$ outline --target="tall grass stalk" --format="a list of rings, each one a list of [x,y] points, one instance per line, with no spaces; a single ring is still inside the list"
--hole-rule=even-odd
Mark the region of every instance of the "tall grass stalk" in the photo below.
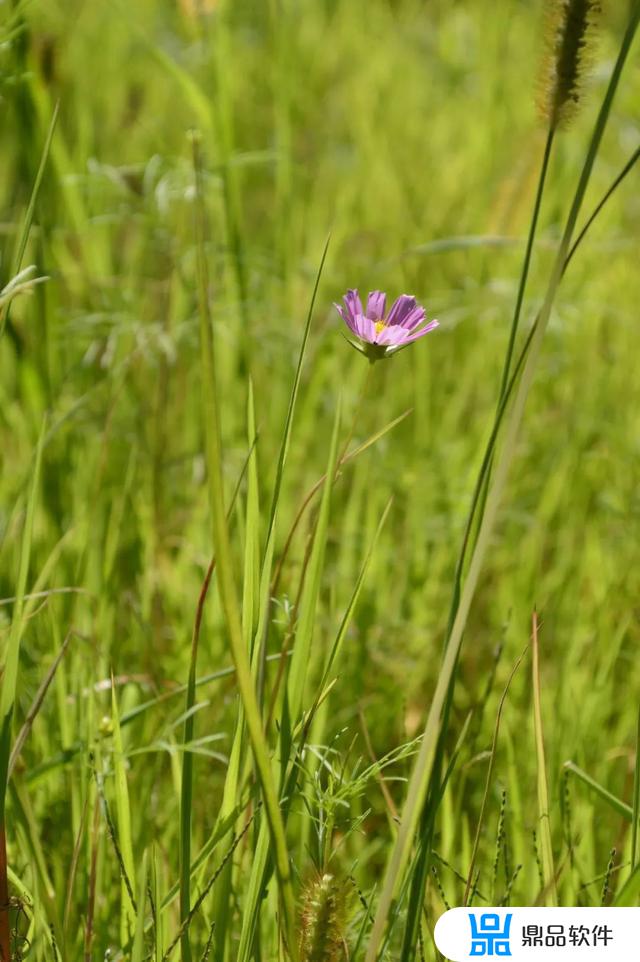
[[[540,679],[539,625],[537,613],[534,611],[532,618],[532,680],[534,715],[534,725],[537,766],[538,824],[541,847],[541,856],[544,885],[542,896],[544,904],[554,906],[558,904],[550,819],[549,793],[545,752]]]
[[[183,739],[184,747],[181,781],[180,832],[180,909],[181,925],[185,923],[191,913],[190,888],[192,868],[191,863],[191,824],[193,800],[193,754],[187,747],[193,742],[195,725],[195,702],[197,682],[197,664],[200,634],[205,604],[215,569],[215,556],[208,567],[199,593],[192,635],[188,679],[186,687],[185,716]],[[255,438],[255,426],[252,424],[252,436],[250,451],[231,499],[231,503],[227,516],[228,521],[233,509],[246,468],[254,456]],[[190,936],[186,928],[180,940],[183,960],[191,960]],[[225,784],[231,784],[231,768]],[[229,815],[226,810],[221,816]]]
[[[596,205],[575,240],[574,240],[565,260],[564,271],[568,268],[577,250],[591,227],[605,206],[636,164],[640,158],[640,146],[633,151],[633,152],[600,200]]]
[[[310,647],[315,624],[322,567],[328,531],[331,492],[334,481],[340,418],[340,403],[337,404],[320,511],[314,530],[308,569],[301,577],[298,617],[291,654],[280,727],[280,750],[278,778],[286,818],[289,811],[299,772],[298,763],[304,740],[296,745],[295,740],[302,722],[304,693],[309,669]],[[269,876],[267,834],[261,825],[253,860],[237,957],[239,962],[245,962],[252,952],[260,906]],[[287,768],[294,755],[293,770],[287,775]],[[307,715],[305,729],[312,719]]]
[[[215,559],[210,563],[202,585],[198,601],[192,636],[190,661],[185,704],[184,745],[181,778],[180,835],[180,920],[183,925],[188,918],[191,908],[190,893],[191,871],[191,826],[193,799],[193,755],[187,748],[194,738],[194,715],[196,691],[198,645],[204,605],[215,566]],[[181,939],[181,950],[183,962],[190,962],[191,958],[190,937],[189,932],[185,931]]]
[[[432,772],[436,748],[441,732],[441,715],[455,668],[466,622],[513,455],[526,401],[539,359],[542,343],[573,236],[574,230],[621,75],[640,20],[640,2],[635,2],[597,119],[562,237],[554,262],[544,301],[538,316],[529,351],[507,423],[503,445],[496,461],[495,473],[488,494],[456,615],[451,630],[430,709],[419,754],[412,773],[397,839],[389,860],[366,954],[366,962],[375,962],[398,884],[406,869],[419,819],[426,797]]]
[[[458,609],[466,559],[473,532],[478,518],[482,516],[489,486],[494,455],[494,444],[515,379],[512,375],[512,363],[529,274],[543,196],[554,139],[555,129],[551,126],[547,133],[537,184],[533,208],[518,285],[517,293],[503,366],[494,423],[483,462],[477,479],[465,525],[464,532],[456,564],[447,635],[448,639]],[[432,842],[435,820],[432,813],[425,811],[420,832],[420,854],[416,862],[411,897],[415,906],[421,903],[431,857]],[[413,925],[406,926],[403,950],[403,962],[414,954],[419,933],[416,917]],[[456,675],[454,668],[443,712],[442,733],[446,731],[453,698]],[[443,746],[441,745],[436,754],[433,770],[438,771],[442,765]],[[517,364],[516,375],[528,347],[527,342]],[[432,809],[437,804],[428,797],[426,807]]]
[[[542,303],[557,244],[541,224],[564,226],[597,109],[549,145],[526,125],[540,38],[531,4],[514,4],[507,24],[494,1],[333,0],[327,3],[183,0],[167,3],[73,5],[17,0],[0,26],[2,120],[0,250],[0,540],[0,671],[22,622],[7,774],[4,954],[40,962],[153,961],[290,962],[288,952],[362,962],[441,663],[500,472],[505,433],[542,318],[530,326],[529,305]],[[639,217],[629,189],[637,170],[633,91],[625,73],[567,255],[499,513],[434,730],[432,762],[405,869],[398,878],[377,956],[399,962],[431,961],[433,921],[445,904],[534,903],[550,891],[538,815],[548,810],[559,899],[565,904],[638,903],[640,765],[634,766],[638,697],[634,448],[640,387],[633,378],[634,309],[640,290],[632,243]],[[331,302],[352,285],[414,293],[442,323],[438,334],[375,370],[376,382],[351,410],[367,365],[346,347]],[[546,616],[538,669],[546,764],[536,763],[531,687],[521,673],[505,688],[534,599]],[[19,586],[36,443],[48,411],[24,591]],[[309,881],[334,878],[344,912],[309,918]],[[603,17],[602,47],[611,69],[631,5]],[[223,600],[213,568],[206,602],[202,581],[225,528],[230,587]],[[553,73],[555,114],[568,113],[562,99],[589,89],[564,70]],[[185,128],[202,130],[203,169],[184,156]],[[272,830],[257,756],[266,756],[279,835]],[[561,18],[571,4],[595,20],[594,0],[544,0]],[[276,841],[291,872],[288,925]],[[316,260],[330,228],[333,235],[320,286]],[[509,801],[498,805],[499,844],[487,831],[503,786]],[[546,769],[548,805],[536,803],[536,777]],[[247,450],[250,459],[237,495],[231,492]],[[221,488],[225,525],[212,515]],[[337,430],[337,397],[349,398]],[[468,499],[469,464],[479,485]],[[590,83],[602,98],[609,77]],[[244,701],[256,718],[252,740]]]
[[[294,962],[297,958],[297,943],[295,935],[295,906],[284,826],[272,774],[270,759],[254,685],[249,657],[243,639],[229,535],[224,504],[219,396],[217,386],[213,330],[209,309],[210,294],[204,242],[204,201],[201,189],[200,159],[197,135],[193,135],[194,165],[197,188],[197,212],[198,284],[200,323],[201,370],[203,398],[203,418],[205,426],[206,456],[213,523],[213,539],[217,564],[219,592],[236,673],[237,684],[242,701],[272,838],[283,911],[283,927],[289,952]]]
[[[120,725],[115,682],[112,675],[111,701],[112,705],[114,785],[118,835],[117,842],[121,864],[122,875],[121,884],[121,913],[120,936],[122,945],[128,944],[136,923],[136,909],[132,902],[133,887],[136,883],[136,874],[133,847],[131,808],[128,786],[125,757]]]
[[[260,577],[256,633],[252,650],[258,666],[258,691],[262,693],[264,685],[264,667],[266,658],[268,623],[272,600],[271,590],[278,514],[285,468],[290,447],[292,430],[311,325],[312,318],[321,276],[323,272],[331,238],[330,234],[326,239],[315,280],[298,355],[295,374],[289,398],[276,468],[274,487],[270,506],[265,545]]]
[[[517,671],[526,653],[526,648],[516,662],[511,672],[499,702],[496,717],[484,790],[474,838],[472,853],[468,871],[463,900],[464,905],[469,904],[476,868],[476,861],[482,832],[484,825],[484,819],[494,770],[501,719],[509,689]]]
[[[0,956],[4,962],[11,962],[7,850],[6,843],[6,805],[12,742],[12,723],[17,691],[20,648],[25,626],[24,614],[26,587],[29,570],[36,502],[39,490],[43,445],[46,421],[42,428],[35,453],[31,483],[26,502],[25,517],[22,536],[16,593],[2,676],[2,686],[0,692],[0,916]]]

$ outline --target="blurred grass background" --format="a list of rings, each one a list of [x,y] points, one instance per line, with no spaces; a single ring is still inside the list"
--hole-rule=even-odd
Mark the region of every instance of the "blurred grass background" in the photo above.
[[[118,861],[100,809],[94,819],[95,769],[116,808],[110,674],[114,673],[121,716],[186,682],[195,606],[211,554],[199,364],[193,174],[187,131],[201,130],[213,322],[216,336],[229,501],[248,454],[246,409],[249,374],[255,388],[260,501],[264,523],[306,313],[325,238],[332,235],[315,309],[280,508],[277,553],[308,489],[324,474],[338,396],[346,426],[355,414],[367,364],[345,344],[332,303],[349,287],[414,293],[442,327],[399,358],[376,367],[353,429],[355,445],[410,408],[412,414],[343,470],[335,487],[313,646],[318,664],[334,636],[386,503],[393,498],[335,674],[323,740],[347,783],[356,764],[408,746],[421,729],[439,667],[455,562],[477,467],[490,427],[544,136],[533,109],[541,43],[541,5],[523,0],[349,0],[241,2],[5,2],[0,5],[0,288],[10,279],[12,259],[56,101],[61,107],[25,259],[49,279],[13,303],[0,354],[0,644],[7,642],[34,449],[48,412],[28,589],[47,592],[32,605],[22,645],[17,714],[22,722],[67,633],[72,638],[15,769],[9,815],[9,861],[28,913],[14,924],[30,940],[29,958],[48,959],[47,930],[57,915],[67,959],[80,958],[87,925],[89,880],[95,875],[91,959],[123,948]],[[438,820],[436,874],[429,888],[424,953],[435,957],[428,933],[445,900],[460,905],[481,799],[498,701],[515,660],[528,642],[532,608],[540,612],[542,702],[560,890],[566,904],[600,904],[604,870],[629,862],[628,820],[579,781],[566,781],[561,764],[570,758],[619,799],[631,805],[638,692],[639,385],[635,375],[640,207],[635,171],[601,216],[568,273],[557,301],[509,487],[466,633],[452,720],[451,748],[473,712]],[[541,890],[533,834],[537,821],[530,663],[524,660],[507,697],[479,862],[479,891],[531,905]],[[153,843],[162,897],[176,881],[183,698],[161,700],[122,728],[135,866]],[[608,5],[586,108],[556,143],[524,317],[532,317],[623,25],[624,12]],[[198,689],[197,735],[195,750],[194,851],[215,825],[238,706],[231,675]],[[394,834],[377,773],[335,811],[336,871],[352,875],[368,901]],[[585,207],[592,208],[638,142],[639,73],[632,64],[620,89]],[[297,533],[279,584],[269,636],[270,654],[287,642],[313,511]],[[289,832],[298,886],[314,869],[307,839],[318,827],[320,778],[309,777],[307,807],[298,798]],[[197,673],[226,669],[232,661],[215,594],[206,607]],[[233,958],[252,846],[237,849],[227,958]],[[246,537],[242,490],[230,521],[239,574]],[[206,904],[191,929],[196,950],[203,951],[210,911]],[[273,917],[264,910],[262,958],[274,958]],[[166,947],[177,928],[176,903],[167,909]],[[400,780],[387,783],[396,807],[404,797]],[[410,770],[402,758],[387,771],[399,780]]]

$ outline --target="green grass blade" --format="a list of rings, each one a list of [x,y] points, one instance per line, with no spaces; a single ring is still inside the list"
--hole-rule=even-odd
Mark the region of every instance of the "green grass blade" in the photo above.
[[[495,763],[500,726],[502,714],[510,686],[526,652],[526,648],[518,658],[510,674],[500,699],[497,712],[484,791],[474,840],[465,889],[463,904],[467,906],[475,873],[476,863],[484,821],[485,814]]]
[[[13,779],[9,787],[15,825],[20,827],[27,845],[30,863],[34,870],[34,875],[37,880],[37,889],[41,905],[39,906],[43,932],[50,945],[57,945],[59,952],[63,953],[62,962],[67,962],[64,958],[64,938],[56,900],[56,891],[48,868],[44,842],[27,788],[19,779]]]
[[[631,155],[628,160],[595,207],[577,236],[570,249],[565,260],[564,271],[566,272],[574,256],[593,224],[617,189],[631,171],[640,158],[640,146]]]
[[[272,567],[275,545],[276,525],[285,467],[290,444],[294,416],[296,407],[315,303],[330,241],[327,237],[316,275],[300,346],[294,378],[290,394],[285,422],[278,457],[273,493],[270,508],[265,547],[260,583],[260,605],[256,635],[257,644],[263,646],[263,651],[259,653],[262,661],[264,657],[264,647],[271,600],[270,593]]]
[[[535,741],[536,745],[537,777],[538,820],[544,888],[543,894],[544,904],[558,905],[549,813],[549,796],[547,780],[541,703],[539,661],[538,619],[534,611],[532,623],[532,675]]]
[[[4,823],[5,800],[11,749],[11,723],[17,688],[20,647],[25,623],[24,614],[26,586],[29,569],[33,532],[33,527],[36,503],[39,487],[43,445],[46,424],[43,424],[35,454],[32,481],[27,501],[20,553],[20,558],[14,606],[2,677],[2,687],[0,693],[0,716],[2,727],[2,734],[0,744],[0,822]]]
[[[259,513],[259,492],[257,462],[254,440],[256,436],[255,411],[253,386],[250,380],[248,397],[247,418],[248,439],[251,449],[248,471],[243,597],[242,624],[245,645],[249,651],[254,636],[260,578]],[[228,820],[237,805],[239,793],[244,750],[245,734],[244,716],[240,705],[236,723],[221,805],[217,821],[219,825]],[[222,871],[215,890],[213,913],[215,937],[214,948],[214,959],[218,962],[223,962],[226,952],[227,941],[226,936],[229,929],[232,888],[233,862],[229,861]]]
[[[155,906],[154,916],[153,935],[154,953],[153,958],[154,962],[160,962],[164,955],[166,945],[165,938],[165,925],[163,913],[161,912],[163,902],[162,895],[159,855],[156,843],[151,846],[151,863],[150,872],[151,876],[150,883],[154,906]]]
[[[50,151],[59,111],[59,101],[54,108],[43,148],[39,166],[23,222],[12,266],[12,278],[20,272],[34,216],[36,203]],[[0,309],[0,341],[5,330],[9,315],[10,301],[7,301]]]
[[[331,491],[335,476],[340,420],[340,405],[338,405],[335,416],[324,488],[314,539],[309,569],[300,604],[300,613],[291,660],[287,692],[289,703],[288,720],[283,720],[281,731],[281,750],[283,765],[287,761],[293,740],[296,723],[300,718],[312,635],[328,527]],[[259,835],[248,888],[237,962],[245,962],[249,959],[255,934],[267,867],[268,851],[268,838],[262,829]]]
[[[0,734],[0,954],[9,959],[11,951],[10,944],[8,870],[5,821],[6,817],[6,802],[11,756],[12,721],[17,691],[20,649],[25,623],[25,598],[32,543],[35,508],[39,487],[43,445],[46,428],[46,420],[42,426],[36,451],[32,482],[27,500],[14,605],[3,669],[0,693],[0,723],[2,727]]]
[[[335,469],[338,452],[338,442],[340,426],[341,407],[338,401],[335,416],[323,494],[313,540],[313,545],[300,603],[300,610],[290,666],[287,690],[288,696],[290,717],[292,728],[298,723],[302,709],[305,685],[311,654],[311,648],[325,554],[331,503],[331,493],[335,477]]]
[[[125,764],[125,757],[120,726],[115,683],[112,682],[111,696],[112,706],[114,783],[119,848],[122,856],[123,867],[127,877],[133,886],[136,875],[131,826],[131,810]],[[124,878],[121,882],[121,922],[120,927],[121,941],[123,945],[129,941],[130,931],[136,925],[136,915]]]
[[[192,752],[184,751],[182,760],[180,814],[180,916],[181,926],[185,923],[189,916],[191,908],[190,890],[191,868],[191,817],[193,801],[193,768],[194,760]],[[197,659],[200,629],[206,596],[214,569],[213,561],[206,574],[199,596],[192,638],[185,707],[184,734],[184,745],[190,744],[194,740]],[[190,934],[186,929],[180,941],[183,962],[191,962]]]
[[[137,910],[135,929],[131,955],[131,962],[144,962],[148,957],[146,952],[145,939],[145,915],[147,894],[148,860],[148,852],[145,850],[138,875],[137,896],[136,900]]]
[[[364,962],[375,962],[396,891],[408,863],[416,830],[427,792],[440,733],[440,719],[457,661],[464,630],[513,454],[526,402],[538,361],[542,342],[578,217],[617,88],[640,18],[640,1],[633,9],[594,129],[545,296],[508,422],[503,447],[497,462],[493,482],[489,491],[458,609],[452,627],[426,725],[423,740],[410,782],[398,836],[389,861]]]
[[[323,474],[307,493],[298,509],[288,533],[278,560],[271,585],[271,594],[275,593],[278,587],[281,573],[296,531],[304,514],[316,495],[322,488],[326,479],[326,474]],[[350,452],[343,454],[338,463],[336,481],[340,476],[342,467],[354,460],[361,454],[383,437],[411,414],[413,409],[409,409],[377,431]]]
[[[197,215],[198,245],[198,273],[203,420],[205,425],[206,457],[213,525],[213,540],[217,563],[219,592],[239,689],[272,838],[283,911],[283,925],[289,953],[296,962],[298,953],[295,932],[295,906],[284,827],[272,773],[268,749],[252,675],[248,652],[244,643],[224,501],[220,412],[215,363],[213,329],[209,312],[209,283],[204,251],[204,235],[203,212],[199,208]],[[197,185],[200,179],[200,165],[196,142],[194,138],[194,163]],[[197,190],[200,206],[203,198],[198,186]]]
[[[31,731],[34,722],[41,708],[49,687],[64,656],[71,640],[71,633],[68,633],[61,647],[52,664],[46,673],[17,736],[9,759],[8,776],[10,778],[23,747]]]
[[[392,506],[392,499],[390,499],[385,507],[355,582],[353,590],[347,607],[345,611],[331,649],[327,658],[322,678],[318,688],[318,697],[323,692],[329,681],[329,677],[334,664],[340,654],[345,638],[353,617],[376,547]]]
[[[632,807],[623,802],[606,789],[581,768],[571,761],[564,762],[564,768],[572,773],[584,784],[611,807],[615,812],[630,822],[633,822],[633,811]]]
[[[634,777],[633,794],[633,816],[632,829],[631,852],[631,865],[632,871],[635,869],[638,858],[638,821],[640,817],[640,709],[639,707],[637,719],[635,753]]]
[[[265,889],[265,877],[267,869],[269,854],[269,835],[267,825],[262,822],[254,849],[250,875],[245,892],[241,932],[237,950],[237,962],[248,962],[252,958],[255,935],[258,925],[259,914]]]

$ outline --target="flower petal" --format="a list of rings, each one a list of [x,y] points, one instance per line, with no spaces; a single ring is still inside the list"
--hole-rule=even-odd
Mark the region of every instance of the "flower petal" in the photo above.
[[[439,321],[434,319],[417,331],[407,332],[408,335],[405,339],[404,343],[410,343],[414,341],[433,330],[439,326]]]
[[[390,310],[387,322],[390,325],[400,325],[404,326],[404,322],[406,319],[417,306],[415,297],[404,294],[397,298]]]
[[[341,317],[353,333],[357,333],[353,317],[348,309],[341,306],[334,302],[334,306]]]
[[[379,339],[379,337],[376,332],[375,322],[365,315],[361,315],[359,318],[359,325],[358,336],[363,340],[369,343],[382,343]]]
[[[381,320],[384,316],[386,304],[386,294],[379,291],[373,291],[368,294],[366,312],[366,316],[373,321]]]
[[[409,332],[399,325],[386,325],[380,332],[377,338],[377,343],[389,346],[397,346],[404,343],[409,335]]]
[[[363,307],[357,289],[349,289],[343,299],[347,310],[354,319],[357,315],[363,314]]]
[[[426,316],[424,308],[418,305],[408,313],[402,323],[402,327],[410,331],[415,329],[419,325],[424,322]]]

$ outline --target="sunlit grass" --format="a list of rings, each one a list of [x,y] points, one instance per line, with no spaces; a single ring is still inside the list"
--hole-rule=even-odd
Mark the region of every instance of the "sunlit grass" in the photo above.
[[[513,2],[348,2],[202,4],[119,4],[19,4],[0,31],[3,122],[0,292],[25,265],[36,265],[10,304],[0,348],[0,639],[3,650],[2,706],[13,706],[13,663],[20,646],[11,743],[23,732],[6,799],[11,917],[15,958],[64,959],[176,959],[275,960],[314,947],[328,959],[365,957],[422,732],[440,675],[457,560],[478,471],[493,424],[545,138],[534,109],[542,25],[532,6]],[[430,850],[409,845],[382,957],[436,959],[431,932],[446,904],[533,904],[548,897],[552,871],[560,904],[599,904],[611,857],[606,900],[637,904],[637,658],[637,445],[640,391],[635,375],[638,207],[633,171],[595,221],[554,297],[511,464],[470,607],[447,727],[419,830]],[[627,19],[622,9],[605,17],[585,106],[551,152],[512,369],[547,290],[558,246]],[[372,368],[345,343],[332,303],[352,286],[413,292],[442,326],[428,338]],[[636,71],[621,80],[583,205],[584,220],[638,145]],[[305,916],[314,885],[341,899],[324,944]],[[495,726],[503,691],[530,636],[533,609],[538,612],[537,713],[529,653],[514,675]],[[196,662],[192,639],[203,582],[214,556],[217,564],[203,607]],[[196,192],[190,130],[199,130],[202,175]],[[58,100],[59,114],[49,151],[46,142]],[[29,207],[44,156],[32,223]],[[548,793],[548,827],[538,820]]]

